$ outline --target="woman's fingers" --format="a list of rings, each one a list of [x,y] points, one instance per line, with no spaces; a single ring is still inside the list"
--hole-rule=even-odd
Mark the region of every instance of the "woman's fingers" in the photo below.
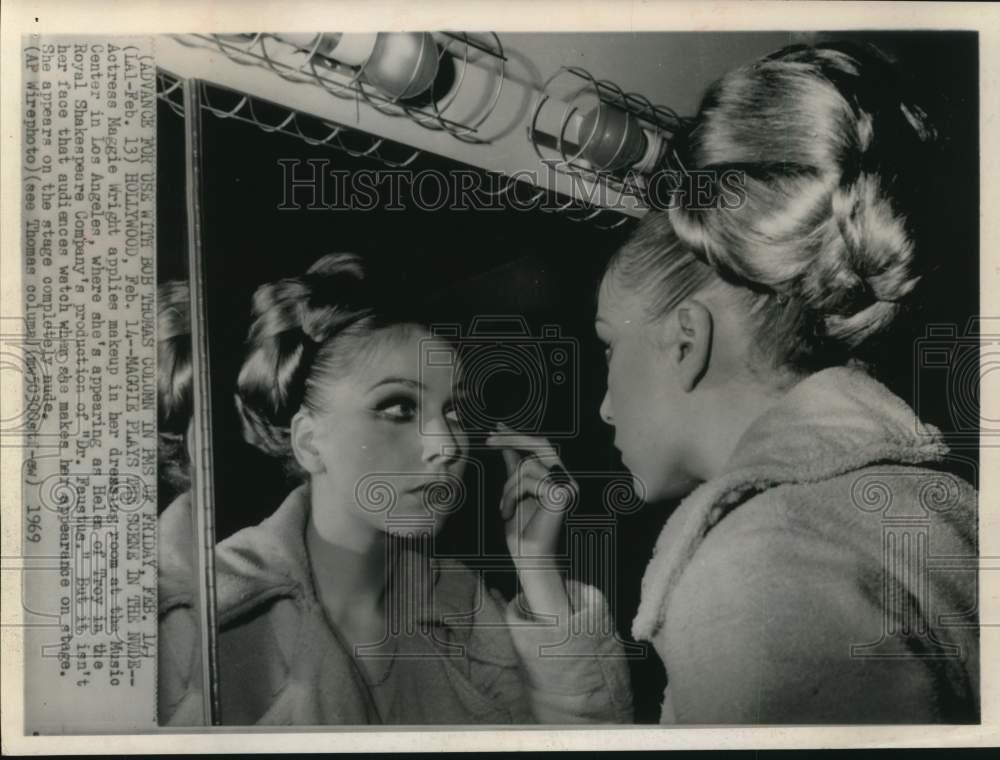
[[[508,477],[512,476],[516,473],[520,459],[518,453],[514,450],[510,448],[502,448],[501,451],[506,467]]]
[[[555,449],[549,441],[543,437],[531,436],[519,433],[500,423],[497,432],[493,433],[487,437],[486,444],[493,447],[499,448],[503,451],[515,452],[517,451],[528,452],[540,460],[547,463],[559,462],[559,456]]]
[[[557,470],[546,466],[535,458],[531,457],[520,462],[516,472],[510,476],[504,486],[501,498],[501,514],[504,520],[510,519],[519,501],[527,499],[539,501],[546,511],[560,516],[571,503],[576,491],[575,483],[560,466]]]
[[[521,501],[535,499],[540,482],[539,478],[526,473],[522,474],[516,473],[505,483],[500,502],[500,510],[501,516],[504,521],[510,520]]]
[[[566,510],[572,505],[577,493],[577,485],[564,468],[554,447],[544,438],[520,434],[501,424],[497,432],[486,439],[488,444],[500,449],[506,465],[508,476],[503,488],[500,503],[500,513],[505,525],[505,532],[513,555],[520,557],[525,550],[530,556],[551,554],[555,551],[559,538],[559,532]],[[529,455],[522,459],[521,452],[525,452]]]
[[[577,492],[577,484],[558,460],[548,466],[536,457],[529,457],[521,463],[522,470],[538,481],[535,494],[546,510],[558,514],[564,512],[570,505]]]

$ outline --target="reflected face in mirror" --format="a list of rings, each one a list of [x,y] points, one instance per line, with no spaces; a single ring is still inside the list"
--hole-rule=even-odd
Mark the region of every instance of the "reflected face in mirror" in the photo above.
[[[411,324],[382,328],[366,338],[366,345],[351,362],[348,373],[322,376],[318,410],[300,409],[292,422],[292,444],[297,461],[307,470],[313,494],[313,522],[321,538],[338,543],[355,534],[373,531],[392,533],[435,532],[459,505],[468,441],[457,414],[460,372],[452,362],[440,362],[440,356],[454,355],[445,342],[432,340],[425,329]]]
[[[696,427],[689,418],[689,397],[681,388],[667,330],[662,320],[651,321],[642,295],[624,287],[612,273],[606,276],[600,287],[596,323],[597,335],[604,345],[607,362],[607,390],[600,408],[601,418],[614,428],[614,445],[621,453],[623,462],[632,474],[637,493],[648,501],[678,498],[690,492],[696,482],[686,464],[691,447],[690,437]]]

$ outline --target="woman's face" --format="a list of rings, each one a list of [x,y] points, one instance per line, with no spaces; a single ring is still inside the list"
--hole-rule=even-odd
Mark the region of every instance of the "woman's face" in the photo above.
[[[322,412],[299,412],[313,415],[311,446],[319,465],[310,469],[315,505],[324,504],[330,508],[314,509],[313,521],[321,537],[344,540],[354,531],[381,531],[398,534],[424,534],[438,531],[446,517],[459,506],[468,440],[457,418],[457,370],[453,361],[441,361],[456,354],[446,343],[431,338],[424,329],[416,326],[387,327],[375,333],[344,375],[329,378],[322,390]]]
[[[596,328],[598,336],[605,345],[608,369],[607,390],[600,411],[603,420],[615,428],[614,443],[632,474],[638,495],[648,501],[678,498],[689,492],[696,483],[687,465],[694,420],[689,420],[688,397],[680,387],[670,339],[662,323],[651,323],[645,310],[642,296],[623,287],[610,272],[600,287]]]

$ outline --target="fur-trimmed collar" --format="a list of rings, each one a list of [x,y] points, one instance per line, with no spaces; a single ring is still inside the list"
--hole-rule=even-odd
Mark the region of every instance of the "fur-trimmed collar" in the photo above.
[[[818,482],[879,462],[918,464],[939,461],[948,451],[937,428],[921,423],[908,406],[884,386],[860,370],[841,367],[822,370],[799,382],[775,405],[757,419],[743,435],[723,473],[695,489],[680,504],[664,526],[642,580],[640,605],[631,628],[636,640],[650,640],[662,626],[669,595],[709,531],[750,494],[781,484]]]

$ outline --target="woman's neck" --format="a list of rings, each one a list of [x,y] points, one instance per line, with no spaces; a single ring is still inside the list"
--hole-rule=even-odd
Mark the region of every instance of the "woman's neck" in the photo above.
[[[349,516],[352,507],[335,507],[323,501],[322,495],[310,488],[311,511],[306,530],[306,546],[317,596],[329,616],[335,621],[341,621],[351,617],[360,618],[378,614],[382,608],[383,598],[390,569],[386,534]],[[322,534],[317,527],[316,514],[324,514]],[[344,516],[338,520],[330,518]]]
[[[707,481],[724,473],[738,445],[750,427],[766,412],[783,398],[793,383],[780,383],[766,384],[743,381],[727,384],[724,398],[714,398],[701,416],[702,424],[696,467],[701,479]]]

